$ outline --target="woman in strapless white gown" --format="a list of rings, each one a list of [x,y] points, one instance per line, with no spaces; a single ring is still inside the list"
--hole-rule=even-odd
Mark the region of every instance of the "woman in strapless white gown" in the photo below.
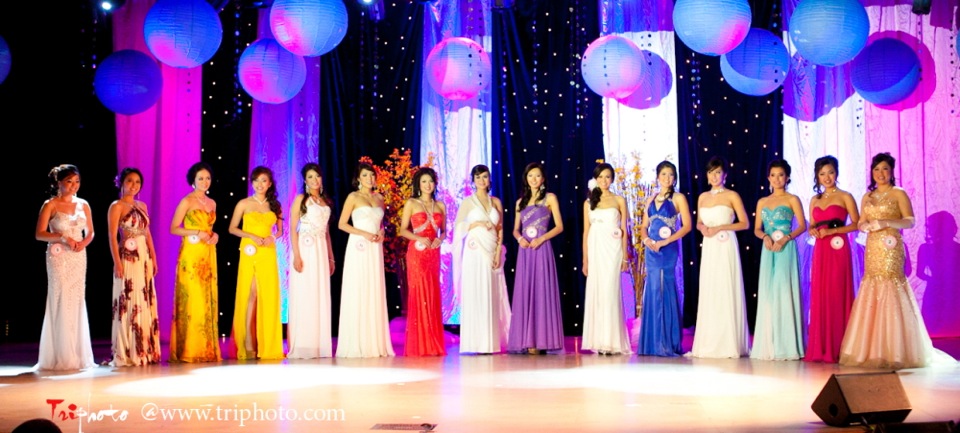
[[[595,169],[589,199],[584,203],[583,264],[583,273],[587,277],[585,293],[582,350],[593,351],[601,355],[632,354],[631,345],[625,322],[621,292],[621,273],[627,269],[626,254],[626,203],[623,198],[612,193],[609,189],[614,179],[615,171],[611,164],[601,163]]]
[[[47,269],[47,298],[39,350],[39,360],[35,368],[41,370],[76,370],[96,367],[93,356],[85,298],[86,250],[94,235],[89,206],[85,200],[75,197],[80,185],[79,171],[75,166],[65,164],[53,168],[49,174],[53,197],[44,203],[37,222],[35,236],[37,240],[47,243],[46,261]]]
[[[384,231],[381,224],[384,214],[384,201],[381,195],[375,191],[375,171],[370,164],[360,162],[354,184],[358,190],[349,194],[340,217],[338,227],[349,234],[344,260],[340,310],[339,329],[336,356],[349,358],[394,356],[390,333],[386,299],[383,246]]]
[[[461,306],[460,325],[460,353],[488,354],[501,352],[506,346],[510,320],[510,308],[502,266],[502,205],[499,199],[489,195],[490,183],[490,171],[485,165],[479,165],[470,170],[475,189],[474,194],[465,199],[459,207],[455,227],[455,246],[454,259],[459,265],[455,271],[455,279],[459,283]]]
[[[748,341],[748,330],[742,273],[736,231],[749,229],[749,222],[740,196],[735,192],[724,187],[726,174],[724,169],[726,165],[722,159],[715,157],[707,163],[707,177],[712,189],[701,194],[698,200],[697,228],[703,235],[697,320],[692,351],[687,356],[703,358],[738,358],[749,354]]]

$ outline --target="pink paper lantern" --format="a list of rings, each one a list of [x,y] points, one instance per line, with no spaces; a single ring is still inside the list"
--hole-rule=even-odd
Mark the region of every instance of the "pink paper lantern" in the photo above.
[[[239,78],[242,86],[254,99],[266,103],[279,104],[292,99],[302,88],[306,80],[306,65],[303,57],[291,53],[284,48],[275,40],[271,38],[265,38],[257,41],[246,48],[240,58],[238,66]]]
[[[619,35],[608,35],[599,38],[590,44],[585,51],[581,64],[581,72],[587,86],[596,93],[602,96],[619,100],[630,96],[643,84],[642,67],[644,60],[642,52],[631,40]]]
[[[269,16],[270,28],[275,39],[288,50],[295,54],[307,57],[322,55],[334,49],[342,40],[346,33],[348,25],[348,16],[346,7],[342,0],[276,0],[271,7]]]
[[[492,79],[492,66],[488,55],[480,44],[470,39],[461,37],[446,38],[439,43],[430,51],[425,64],[425,72],[429,83],[434,90],[446,99],[455,100],[465,100],[473,98],[481,91],[487,87]]]

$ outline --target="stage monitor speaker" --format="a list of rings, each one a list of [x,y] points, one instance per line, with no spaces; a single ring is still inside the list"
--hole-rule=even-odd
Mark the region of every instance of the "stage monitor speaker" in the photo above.
[[[957,426],[953,421],[942,421],[940,422],[901,423],[893,423],[877,424],[875,431],[877,433],[955,433]]]
[[[894,372],[883,373],[845,374],[836,374],[832,375],[812,405],[812,409],[828,426],[842,427],[862,423],[869,424],[902,422],[912,410],[898,375]]]

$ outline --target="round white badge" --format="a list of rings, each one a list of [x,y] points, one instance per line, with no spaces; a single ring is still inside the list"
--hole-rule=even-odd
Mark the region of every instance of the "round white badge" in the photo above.
[[[255,255],[257,251],[257,247],[255,245],[249,244],[245,246],[243,250],[246,255],[251,256]]]
[[[622,232],[618,227],[611,232],[611,236],[618,239],[622,236]]]
[[[65,249],[63,244],[59,243],[52,243],[49,248],[49,252],[51,256],[57,256],[61,254],[64,250]]]
[[[528,238],[533,239],[537,237],[538,233],[538,229],[533,226],[531,226],[526,228],[524,233]]]
[[[897,246],[898,243],[896,238],[893,236],[889,236],[889,235],[883,237],[882,241],[885,247],[889,249],[892,249]]]
[[[661,239],[662,240],[666,239],[672,234],[672,230],[668,227],[664,226],[659,229],[658,233]]]
[[[785,235],[784,234],[784,233],[779,230],[776,230],[771,234],[771,238],[776,242],[780,241]]]
[[[467,244],[469,249],[477,249],[479,245],[478,244],[476,240],[470,240]]]
[[[199,236],[197,235],[188,235],[187,238],[188,242],[192,244],[196,244],[200,242],[201,240]]]
[[[833,238],[832,238],[830,242],[831,247],[836,250],[842,249],[845,243],[843,236],[837,236]]]
[[[420,241],[416,241],[414,247],[415,245],[415,249],[419,251],[423,251],[425,250],[427,246],[423,243]]]
[[[726,231],[722,231],[715,235],[715,236],[718,241],[724,242],[728,241],[730,236],[728,232]]]
[[[359,251],[363,251],[365,250],[367,246],[367,242],[365,240],[361,239],[356,242],[355,248]]]
[[[301,236],[300,237],[300,243],[304,246],[309,247],[314,245],[315,241],[314,237],[311,235],[303,235]]]
[[[124,247],[129,251],[133,251],[137,250],[138,245],[136,239],[134,238],[128,238],[124,243]]]

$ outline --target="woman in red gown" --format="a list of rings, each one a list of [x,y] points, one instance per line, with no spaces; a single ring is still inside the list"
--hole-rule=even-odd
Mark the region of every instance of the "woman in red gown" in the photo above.
[[[409,240],[406,256],[408,287],[405,356],[445,356],[443,321],[440,287],[440,247],[445,229],[446,212],[444,204],[435,200],[437,180],[436,172],[430,168],[421,168],[414,174],[412,197],[406,201],[403,212],[400,235]]]
[[[838,162],[836,158],[828,155],[815,160],[815,194],[810,203],[811,213],[809,235],[816,241],[813,252],[810,294],[810,320],[808,330],[808,342],[804,361],[835,363],[839,360],[840,350],[854,298],[853,283],[853,271],[850,244],[848,233],[856,230],[859,218],[856,202],[851,194],[837,187]]]

